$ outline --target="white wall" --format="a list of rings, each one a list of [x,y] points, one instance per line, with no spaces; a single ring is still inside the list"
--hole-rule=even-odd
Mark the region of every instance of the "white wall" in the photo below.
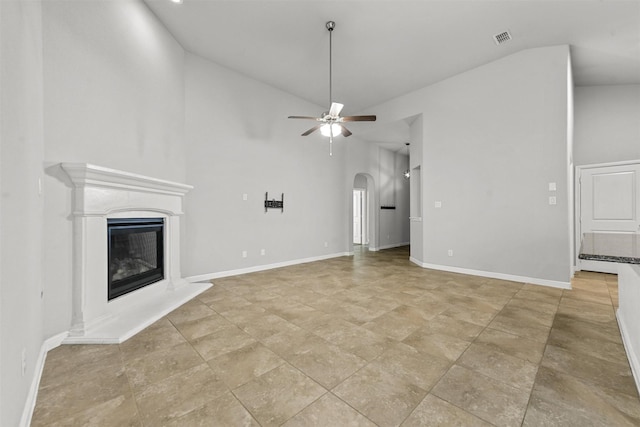
[[[199,276],[314,257],[343,253],[347,250],[346,203],[343,193],[345,186],[345,144],[343,138],[336,138],[331,157],[327,140],[317,132],[307,137],[299,136],[315,122],[286,119],[291,114],[315,115],[322,112],[322,108],[222,67],[195,55],[187,54],[186,67],[186,108],[187,182],[196,187],[186,197],[186,254],[183,258],[183,273],[188,276]],[[265,192],[278,200],[284,192],[284,213],[277,210],[264,211]],[[247,258],[242,257],[242,251],[247,251]],[[265,256],[259,253],[265,248]]]
[[[574,92],[575,106],[575,126],[574,165],[583,165],[640,159],[640,85],[620,85],[618,86],[598,86],[576,87]]]
[[[372,202],[373,209],[369,215],[369,221],[370,237],[369,248],[374,250],[402,245],[410,242],[409,229],[409,182],[403,178],[403,171],[407,169],[409,160],[405,153],[390,151],[371,142],[363,141],[352,135],[345,143],[346,147],[346,166],[347,186],[346,190],[350,201],[352,197],[353,181],[357,174],[365,174],[371,179],[373,188],[368,188]],[[348,226],[351,234],[353,229],[352,216],[352,205],[348,204],[345,217],[349,218]],[[393,205],[396,209],[380,209],[380,205]],[[354,250],[351,239],[347,243],[350,251]]]
[[[42,38],[41,8],[39,2],[23,1],[1,1],[0,6],[0,90],[2,94],[0,109],[0,181],[1,185],[0,234],[0,262],[2,267],[0,273],[0,426],[19,426],[29,389],[36,375],[37,360],[43,339],[42,326],[43,322],[41,293],[42,285],[43,200],[38,193],[38,181],[42,176],[43,147]],[[26,370],[22,373],[22,350],[26,354]]]
[[[169,180],[186,182],[184,135],[184,51],[142,2],[132,0],[115,2],[49,1],[43,3],[44,67],[44,124],[46,137],[45,158],[47,169],[45,184],[45,273],[45,335],[49,336],[68,330],[71,319],[72,246],[71,191],[57,165],[61,162],[85,162]]]
[[[517,276],[567,284],[570,278],[567,170],[567,76],[568,46],[557,46],[523,51],[372,108],[382,120],[391,121],[423,113],[423,235],[424,247],[422,263]],[[557,182],[558,205],[548,206],[548,182]],[[442,209],[434,208],[434,201],[442,201]],[[447,257],[447,249],[454,249],[454,257]]]

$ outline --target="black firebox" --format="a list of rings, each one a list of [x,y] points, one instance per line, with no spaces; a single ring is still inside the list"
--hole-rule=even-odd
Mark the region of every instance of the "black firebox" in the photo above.
[[[125,219],[107,219],[108,247],[108,301],[163,279],[164,279],[164,218],[127,218]]]

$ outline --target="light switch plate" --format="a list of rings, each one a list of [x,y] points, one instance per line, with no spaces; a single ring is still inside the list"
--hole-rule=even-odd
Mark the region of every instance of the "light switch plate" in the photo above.
[[[557,187],[556,188],[556,183],[554,182],[550,182],[548,185],[549,192],[550,191],[556,191]]]
[[[435,201],[435,208],[441,208],[442,206],[442,202],[440,201]]]

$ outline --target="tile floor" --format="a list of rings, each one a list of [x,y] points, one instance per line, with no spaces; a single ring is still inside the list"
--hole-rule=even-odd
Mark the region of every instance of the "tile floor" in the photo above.
[[[423,269],[408,263],[408,248],[398,248],[216,280],[214,287],[121,345],[73,345],[59,347],[48,353],[31,426],[418,426],[441,425],[478,426],[636,426],[640,425],[640,402],[624,351],[614,313],[617,299],[616,275],[578,273],[570,291]]]

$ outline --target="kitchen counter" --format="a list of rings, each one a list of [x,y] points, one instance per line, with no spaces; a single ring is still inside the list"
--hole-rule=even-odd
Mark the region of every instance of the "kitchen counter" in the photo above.
[[[579,254],[580,259],[588,260],[603,261],[632,264],[640,264],[640,234],[620,233],[584,233]]]

